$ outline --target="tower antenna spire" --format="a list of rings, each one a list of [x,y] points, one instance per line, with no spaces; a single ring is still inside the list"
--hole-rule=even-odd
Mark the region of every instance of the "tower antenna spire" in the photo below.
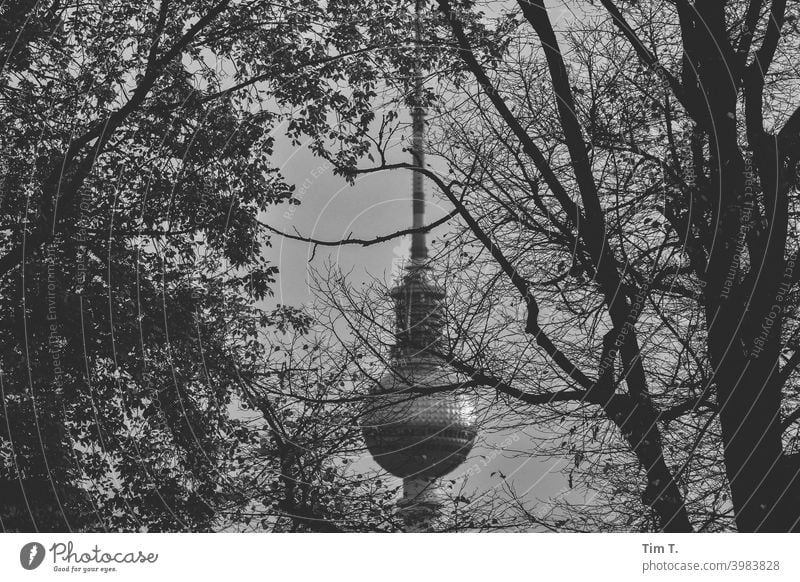
[[[412,111],[412,126],[413,132],[412,151],[413,163],[418,168],[425,168],[425,141],[424,137],[425,113],[422,103],[423,99],[423,86],[421,64],[422,55],[420,47],[421,39],[421,8],[422,0],[417,0],[415,7],[415,50],[414,73],[414,103]],[[420,171],[414,170],[412,181],[413,218],[412,225],[414,229],[422,229],[424,225],[425,198],[423,176]],[[422,264],[428,259],[428,252],[425,233],[421,232],[412,233],[411,256],[412,265],[417,266]]]

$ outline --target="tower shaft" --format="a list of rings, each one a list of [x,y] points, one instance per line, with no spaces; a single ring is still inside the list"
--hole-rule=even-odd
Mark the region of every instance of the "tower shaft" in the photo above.
[[[441,496],[442,492],[436,479],[421,477],[408,477],[403,479],[403,498],[398,505],[399,512],[404,522],[404,531],[408,533],[416,533],[429,532],[435,529],[435,522],[439,514],[442,504]]]

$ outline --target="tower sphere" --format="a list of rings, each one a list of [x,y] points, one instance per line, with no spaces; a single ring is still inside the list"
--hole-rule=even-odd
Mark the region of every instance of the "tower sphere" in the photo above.
[[[362,424],[366,445],[376,462],[387,471],[399,477],[439,478],[456,469],[466,458],[473,445],[477,432],[477,426],[474,402],[468,395],[454,393],[450,390],[421,395],[425,390],[462,385],[465,380],[448,368],[447,364],[429,356],[421,354],[401,362],[375,385],[369,407]]]
[[[458,390],[467,380],[431,351],[441,340],[441,300],[445,293],[427,280],[424,269],[408,269],[401,284],[390,291],[396,306],[397,342],[392,351],[393,366],[373,387],[362,425],[366,445],[376,462],[389,472],[399,477],[434,479],[449,473],[463,463],[472,447],[477,433],[477,422],[474,398]]]

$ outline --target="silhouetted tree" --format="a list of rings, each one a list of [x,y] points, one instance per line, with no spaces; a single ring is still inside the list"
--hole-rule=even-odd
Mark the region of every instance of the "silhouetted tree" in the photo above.
[[[364,148],[358,134],[371,117],[372,79],[352,57],[365,49],[349,27],[347,10],[334,14],[314,1],[285,6],[267,2],[160,0],[156,2],[107,2],[97,5],[54,2],[5,3],[0,10],[0,372],[3,405],[0,414],[0,527],[12,531],[209,529],[219,523],[215,508],[235,488],[225,470],[237,447],[249,447],[249,434],[229,412],[241,378],[251,378],[263,363],[252,355],[269,348],[259,341],[265,328],[302,324],[300,314],[288,309],[265,310],[257,304],[269,294],[278,269],[262,257],[270,236],[257,222],[258,215],[275,204],[293,203],[292,190],[270,162],[279,123],[294,138],[302,132],[333,138],[342,161]]]

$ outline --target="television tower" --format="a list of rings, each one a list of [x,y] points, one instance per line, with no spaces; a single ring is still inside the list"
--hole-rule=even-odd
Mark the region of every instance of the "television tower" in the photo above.
[[[475,405],[471,397],[454,391],[465,381],[437,353],[441,353],[444,290],[431,281],[426,236],[423,232],[414,232],[412,236],[411,255],[398,284],[389,292],[395,304],[395,342],[390,352],[391,367],[372,389],[372,398],[361,426],[368,450],[379,465],[390,473],[403,479],[403,498],[398,504],[407,532],[432,531],[441,507],[443,495],[437,480],[457,468],[466,458],[473,445],[477,432]],[[424,141],[425,113],[422,103],[422,80],[418,69],[414,81],[415,103],[412,111],[413,125],[412,157],[416,167],[425,168]],[[424,227],[425,196],[422,172],[414,171],[412,182],[412,225],[416,230]],[[419,0],[417,4],[417,41],[420,33]]]

